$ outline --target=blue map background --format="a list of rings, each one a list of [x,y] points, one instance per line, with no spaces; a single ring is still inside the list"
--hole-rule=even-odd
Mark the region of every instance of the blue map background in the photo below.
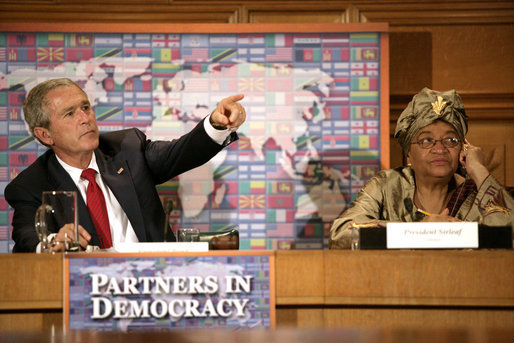
[[[196,226],[202,231],[215,231],[237,226],[240,233],[240,249],[245,250],[272,249],[318,249],[326,247],[329,228],[333,219],[345,209],[365,182],[380,169],[380,33],[331,33],[179,34],[76,33],[3,33],[0,38],[0,253],[10,252],[12,248],[10,221],[13,214],[3,196],[4,186],[46,150],[29,135],[23,120],[22,105],[27,92],[38,83],[49,78],[66,77],[73,79],[85,89],[93,105],[101,132],[137,126],[152,139],[172,139],[187,131],[210,112],[223,97],[244,92],[243,104],[247,111],[247,121],[239,130],[240,140],[220,153],[211,162],[157,187],[164,201],[172,201],[174,206],[170,218],[174,232],[181,226]]]

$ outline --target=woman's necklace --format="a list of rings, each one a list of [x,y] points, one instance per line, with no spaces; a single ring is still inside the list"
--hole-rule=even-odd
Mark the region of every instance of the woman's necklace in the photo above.
[[[418,189],[419,188],[416,188],[415,195],[415,203],[417,202],[419,206],[416,206],[425,212],[427,209],[424,205],[421,199],[421,195]],[[446,206],[448,202],[451,192],[447,192],[447,193],[444,199],[443,198],[443,203],[437,214],[441,213],[442,211]]]

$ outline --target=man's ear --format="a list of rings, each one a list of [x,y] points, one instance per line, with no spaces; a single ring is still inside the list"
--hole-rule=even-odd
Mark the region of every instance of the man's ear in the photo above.
[[[34,135],[42,142],[49,146],[52,146],[53,144],[53,140],[51,137],[51,135],[48,129],[41,127],[35,127],[34,130]]]

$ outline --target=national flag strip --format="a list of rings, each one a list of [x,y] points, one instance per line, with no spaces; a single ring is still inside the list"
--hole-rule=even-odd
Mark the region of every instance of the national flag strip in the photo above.
[[[377,174],[379,170],[379,166],[377,165],[352,165],[351,168],[351,174],[356,177],[360,179],[369,179]]]
[[[268,195],[267,198],[267,208],[293,208],[294,206],[294,197],[291,195]]]
[[[126,120],[134,120],[151,121],[152,119],[152,107],[134,106],[128,106],[124,108],[124,116]]]
[[[237,78],[211,78],[210,83],[210,90],[214,92],[237,92],[238,90],[238,82]],[[249,112],[252,113],[254,112]]]
[[[335,63],[346,61],[350,61],[350,49],[348,48],[331,48],[323,47],[321,51],[322,51],[322,61],[325,62],[329,62],[331,61]],[[330,66],[324,66],[324,69],[330,69]]]
[[[240,180],[251,179],[265,179],[266,167],[265,165],[240,165],[238,169],[239,174],[239,178]]]
[[[37,145],[35,139],[31,136],[20,136],[12,135],[12,133],[9,137],[9,150],[30,150],[37,149]]]
[[[266,236],[266,225],[263,223],[255,223],[255,219],[246,219],[247,215],[243,214],[242,217],[240,213],[239,220],[242,221],[239,225],[239,229],[243,231],[248,232],[248,236],[253,239],[260,238],[265,240]],[[254,289],[258,289],[255,286]],[[245,222],[248,221],[249,223]]]
[[[293,181],[275,180],[268,180],[266,185],[267,190],[267,194],[292,194],[294,191],[294,186]]]
[[[308,46],[316,45],[316,46],[320,45],[321,41],[321,39],[320,34],[295,34],[293,39],[293,43],[295,47]]]
[[[96,120],[99,121],[121,121],[122,119],[122,115],[123,111],[121,107],[116,107],[96,106],[95,109]]]
[[[8,48],[8,53],[7,57],[8,61],[13,62],[23,61],[26,62],[32,62],[36,61],[36,48],[10,47],[12,48]]]
[[[35,46],[36,44],[36,35],[33,33],[8,33],[7,36],[7,45],[10,46]]]
[[[266,46],[269,47],[289,47],[293,45],[293,36],[290,34],[266,34],[265,37]]]
[[[265,35],[263,34],[239,34],[237,37],[237,44],[240,46],[248,45],[252,46],[259,45],[264,45],[265,43]]]
[[[350,133],[350,121],[348,120],[339,120],[335,119],[331,121],[323,121],[322,124],[322,133],[324,136],[345,135],[349,135]]]
[[[351,150],[350,153],[351,164],[376,164],[380,162],[379,157],[379,151],[377,150]]]
[[[355,63],[351,63],[351,73],[350,71],[351,76],[378,76],[378,63],[374,62],[353,62]]]
[[[151,40],[151,35],[149,34],[137,33],[139,34],[130,34],[126,33],[128,34],[123,34],[122,38],[123,40],[123,47],[124,49],[131,48],[148,48],[148,49],[152,47]]]
[[[27,166],[32,164],[37,158],[37,152],[11,152],[13,151],[9,152],[9,165],[12,166]],[[32,139],[32,140],[35,138],[31,137],[26,137],[27,140]],[[14,149],[10,147],[11,150],[15,150]]]
[[[351,116],[352,120],[373,119],[378,119],[378,106],[351,106]]]
[[[265,195],[255,195],[251,194],[249,195],[239,195],[239,208],[244,209],[265,208]]]
[[[38,46],[64,47],[65,45],[65,34],[63,33],[37,33],[36,37],[36,41]]]
[[[357,91],[378,90],[378,77],[359,77],[355,78],[351,78],[351,87],[352,91]]]
[[[178,34],[153,34],[151,40],[152,38],[152,47],[165,48],[173,48],[180,47],[180,35]]]
[[[11,120],[6,123],[0,123],[0,131],[3,133],[7,134],[7,128],[8,126],[8,130],[11,135],[22,134],[25,136],[27,134],[27,130],[26,125],[23,121],[15,121]]]
[[[350,35],[347,33],[325,33],[321,35],[321,45],[325,47],[335,46],[338,47],[346,45],[349,45],[350,39]]]
[[[66,48],[66,60],[68,61],[72,61],[76,62],[81,61],[92,59],[95,56],[93,48]]]
[[[94,55],[96,59],[101,59],[99,60],[106,59],[110,59],[115,57],[119,57],[123,53],[123,49],[119,48],[95,48],[95,50]]]
[[[129,57],[135,58],[140,57],[138,58],[144,57],[151,58],[152,56],[152,49],[150,48],[124,48],[123,51],[123,57],[126,57],[131,58]]]
[[[207,62],[209,58],[209,49],[207,48],[182,48],[181,52],[182,56],[181,56],[184,61],[189,62]]]
[[[266,210],[258,210],[252,209],[254,210],[248,210],[242,209],[240,210],[239,211],[239,219],[245,221],[265,221],[266,217]],[[261,225],[263,226],[266,224],[262,223]]]
[[[295,49],[295,61],[300,62],[317,62],[321,61],[321,49],[317,48],[299,48]]]
[[[228,34],[222,35],[215,34],[211,34],[209,37],[209,45],[212,47],[232,47],[237,45],[237,35],[232,35]]]
[[[268,92],[266,93],[265,94],[266,100],[266,104],[268,105],[275,106],[279,106],[292,105],[293,103],[293,95],[289,92]],[[309,101],[310,104],[313,101]],[[295,101],[297,100],[295,97]]]
[[[266,61],[265,60],[266,50],[265,48],[254,48],[242,47],[244,48],[239,47],[237,50],[237,59],[238,59],[240,63],[249,62],[257,63]]]
[[[265,78],[255,77],[248,77],[246,78],[239,78],[238,81],[238,87],[241,91],[246,92],[261,92],[266,90],[265,82]]]
[[[120,34],[98,34],[98,33],[94,35],[94,41],[95,47],[121,47],[123,46],[123,42],[122,35]]]
[[[346,91],[332,90],[334,91],[331,91],[329,96],[324,98],[325,104],[330,106],[337,105],[348,105],[350,100],[350,92]]]
[[[155,49],[151,49],[154,62],[170,62],[181,59],[180,58],[180,49],[164,48],[153,48]]]
[[[313,135],[305,135],[297,138],[295,142],[295,144],[298,150],[310,149],[313,146],[317,148],[320,148],[319,144],[322,138],[318,135],[311,134]],[[286,135],[283,139],[289,139]]]
[[[276,210],[267,210],[267,221],[274,224],[267,224],[267,237],[294,237],[294,210],[288,210],[278,209]]]
[[[8,240],[9,238],[9,226],[7,225],[3,225],[1,226],[0,227],[0,240]]]
[[[321,154],[321,159],[323,164],[334,165],[339,165],[346,164],[350,162],[350,151],[346,149],[342,150],[335,150],[323,151]]]
[[[180,64],[172,63],[152,63],[152,75],[158,77],[172,77],[176,75],[177,73],[181,71],[181,66]]]
[[[378,91],[351,91],[350,94],[350,101],[351,105],[355,105],[378,104],[379,100],[379,95]]]
[[[239,194],[265,194],[266,192],[266,181],[264,180],[258,180],[254,181],[240,181],[239,184]]]
[[[249,242],[249,249],[252,250],[264,250],[267,248],[266,245],[266,239],[250,239]]]
[[[370,32],[371,33],[350,33],[350,44],[352,47],[357,46],[378,46],[379,40],[379,34]]]
[[[209,90],[210,83],[208,78],[189,78],[184,81],[184,85],[185,87],[183,91],[186,92],[205,92]]]
[[[97,122],[99,129],[100,133],[109,132],[120,130],[124,129],[124,122],[122,121],[99,121]]]
[[[213,179],[216,181],[223,180],[231,180],[238,179],[238,166],[236,165],[223,165],[219,167],[214,171]]]
[[[174,137],[180,137],[183,133],[182,123],[180,121],[164,119],[152,122],[152,132],[155,137],[163,137],[163,139],[170,139]]]
[[[348,135],[324,135],[322,139],[322,145],[323,149],[331,149],[329,150],[338,149],[349,149],[350,147],[350,136]]]
[[[44,48],[42,47],[38,47],[37,50],[37,61],[40,62],[64,62],[65,52],[64,48],[60,47],[55,48],[53,47]]]
[[[336,105],[332,105],[328,106],[325,106],[324,110],[325,112],[325,119],[328,120],[337,120],[339,119],[344,120],[348,120],[349,118],[349,108],[348,106]]]
[[[237,49],[233,48],[223,49],[210,48],[209,55],[210,61],[215,63],[223,61],[230,61],[236,57],[237,55]]]
[[[0,168],[0,180],[3,181],[8,181],[9,179],[8,171],[8,167],[4,166],[3,166],[1,167]]]
[[[315,237],[323,237],[323,224],[321,223],[296,223],[296,227],[297,233],[304,233],[299,235],[299,236],[308,238]]]
[[[293,55],[293,49],[289,47],[285,47],[283,48],[267,48],[266,51],[266,62],[288,62],[292,61]]]
[[[238,214],[236,211],[230,210],[217,210],[215,211],[210,211],[210,220],[213,222],[219,222],[232,223],[237,222],[238,218]]]
[[[351,51],[351,60],[354,61],[358,62],[363,61],[378,61],[379,57],[379,52],[378,48],[352,48]]]
[[[269,106],[267,107],[266,108],[266,120],[293,120],[294,118],[294,108],[289,106]],[[246,102],[246,97],[245,100]]]
[[[377,149],[378,147],[378,135],[360,135],[356,136],[352,135],[351,140],[351,149]]]
[[[378,120],[352,120],[351,123],[351,134],[353,135],[368,134],[377,135],[379,132],[379,124]]]
[[[66,34],[66,46],[69,47],[93,47],[94,39],[93,34],[77,33],[72,33],[70,34]]]

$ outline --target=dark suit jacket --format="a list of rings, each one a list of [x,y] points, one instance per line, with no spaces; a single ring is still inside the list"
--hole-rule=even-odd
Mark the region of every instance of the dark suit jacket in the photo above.
[[[96,159],[102,178],[116,197],[131,223],[140,242],[148,242],[163,241],[164,236],[165,214],[155,186],[168,180],[182,173],[205,163],[218,153],[224,146],[218,144],[211,139],[204,130],[202,121],[191,132],[174,141],[149,141],[139,129],[128,129],[100,135],[99,146],[95,151]],[[19,174],[5,189],[5,198],[14,209],[12,238],[15,242],[13,252],[34,252],[39,242],[34,225],[36,209],[41,205],[43,191],[60,190],[71,190],[79,192],[72,179],[59,163],[53,151],[49,149],[30,166]],[[85,203],[79,194],[78,199],[78,212],[79,222],[92,236],[91,245],[100,245],[98,237]],[[226,144],[237,139],[237,135],[233,133]]]

